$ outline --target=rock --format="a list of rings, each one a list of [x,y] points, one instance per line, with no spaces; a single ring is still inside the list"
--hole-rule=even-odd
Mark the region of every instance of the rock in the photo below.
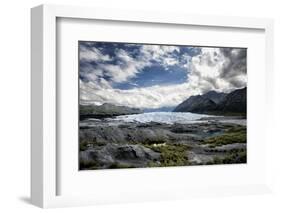
[[[119,127],[120,126],[96,126],[89,129],[80,129],[80,141],[92,141],[98,143],[108,143],[106,142],[122,144],[133,143],[142,143],[148,141],[157,141],[169,139],[174,136],[170,131],[158,125],[153,126],[151,125],[146,127],[142,127],[136,126],[139,124],[132,124],[131,127],[127,128],[123,126]]]
[[[244,150],[246,150],[246,144],[236,143],[234,144],[228,144],[213,148],[210,148],[204,145],[200,145],[196,147],[192,150],[188,152],[188,158],[191,165],[206,164],[213,164],[213,161],[217,158],[223,159],[229,156],[231,153],[236,151],[238,153]],[[236,163],[235,161],[231,163]],[[240,163],[238,161],[237,159],[237,163]]]
[[[84,151],[80,151],[80,161],[90,164],[91,162],[96,165],[97,168],[109,168],[113,166],[132,167],[146,167],[149,162],[154,162],[160,160],[160,153],[155,152],[152,150],[141,145],[121,145],[108,143],[104,146],[100,148],[101,147],[97,147]]]
[[[192,126],[190,125],[191,126],[180,124],[176,124],[172,126],[171,131],[174,133],[179,133],[177,134],[184,133],[196,133],[198,130]]]
[[[188,153],[188,158],[191,165],[206,164],[211,161],[213,160],[214,156],[209,154],[208,155],[206,154],[199,154],[191,151],[189,152]]]
[[[182,124],[178,123],[170,124],[163,124],[151,122],[146,124],[135,123],[115,125],[108,125],[101,122],[88,129],[83,128],[79,130],[81,147],[80,154],[80,169],[97,169],[139,167],[162,166],[162,158],[164,150],[158,147],[164,144],[169,147],[170,146],[181,145],[188,146],[188,161],[191,165],[208,164],[213,162],[217,157],[222,159],[229,156],[233,150],[246,150],[246,144],[235,143],[221,146],[212,147],[204,143],[205,139],[223,134],[231,129],[246,128],[236,124],[222,123],[220,119],[226,119],[223,117],[216,117],[216,119],[211,118],[211,121],[206,121],[190,124]],[[148,145],[154,148],[147,148]],[[235,158],[232,162],[236,163]],[[228,120],[233,118],[228,117]]]
[[[209,151],[217,152],[221,152],[230,151],[236,149],[246,149],[246,147],[247,145],[243,143],[236,143],[232,144],[229,144],[220,146],[213,148],[207,148],[209,147],[204,148],[204,151],[211,152]]]
[[[151,149],[145,147],[140,145],[126,145],[118,147],[115,155],[115,159],[123,161],[126,160],[139,160],[143,161],[150,160],[158,160],[160,156],[160,154],[151,150]]]

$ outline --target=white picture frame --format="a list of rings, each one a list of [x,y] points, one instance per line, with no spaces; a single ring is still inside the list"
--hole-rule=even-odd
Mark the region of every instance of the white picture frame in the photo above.
[[[127,11],[107,9],[66,6],[42,5],[31,9],[31,56],[32,60],[31,65],[31,80],[32,84],[31,93],[32,100],[31,107],[31,188],[31,200],[33,204],[42,208],[97,204],[104,203],[129,202],[136,202],[146,200],[154,200],[177,199],[192,197],[216,195],[224,195],[262,193],[270,191],[270,179],[271,177],[269,161],[267,161],[261,172],[265,173],[266,178],[261,181],[257,184],[223,185],[216,187],[200,187],[199,183],[194,183],[194,188],[188,190],[184,187],[181,189],[171,187],[164,190],[157,190],[147,197],[141,193],[135,196],[128,193],[121,196],[116,192],[111,195],[98,197],[94,196],[81,195],[77,196],[69,195],[58,195],[58,174],[60,169],[57,165],[58,154],[56,140],[57,142],[57,88],[59,83],[56,76],[57,64],[56,52],[57,46],[56,38],[57,34],[57,18],[73,19],[102,20],[125,22],[148,23],[171,26],[176,25],[183,25],[218,28],[226,28],[231,31],[233,29],[254,29],[263,31],[265,36],[265,59],[264,57],[265,65],[264,72],[266,76],[264,93],[266,98],[266,105],[268,109],[272,108],[272,99],[270,93],[272,88],[273,70],[273,21],[269,19],[246,18],[236,17],[223,17],[166,13],[158,13],[143,11]],[[264,120],[267,129],[270,129],[270,109]],[[263,142],[266,147],[270,146],[269,138],[265,133],[261,133],[266,140]],[[267,151],[266,158],[270,157]]]

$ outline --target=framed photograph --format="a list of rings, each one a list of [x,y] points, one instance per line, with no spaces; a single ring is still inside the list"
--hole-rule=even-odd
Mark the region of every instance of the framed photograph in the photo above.
[[[247,163],[247,106],[247,49],[234,47],[207,47],[175,45],[79,41],[79,170],[135,168],[202,165]]]
[[[149,200],[162,200],[204,196],[263,193],[270,192],[270,169],[268,152],[271,141],[266,129],[270,129],[270,110],[272,103],[270,92],[273,66],[273,22],[269,19],[204,16],[193,16],[186,14],[165,14],[155,12],[111,10],[91,8],[42,5],[31,10],[32,72],[32,130],[31,195],[32,203],[41,207],[69,206],[124,202],[137,202]]]

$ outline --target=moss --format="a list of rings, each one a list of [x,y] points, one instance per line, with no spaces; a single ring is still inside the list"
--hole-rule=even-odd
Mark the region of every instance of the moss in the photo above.
[[[188,159],[186,151],[189,149],[189,146],[184,145],[180,144],[168,144],[164,146],[159,146],[147,145],[145,146],[156,152],[159,152],[160,154],[160,164],[155,162],[149,163],[148,165],[149,167],[160,166],[164,167],[171,166],[181,166],[188,165]]]
[[[217,146],[219,146],[236,143],[246,143],[246,128],[244,127],[235,127],[228,129],[226,132],[221,135],[207,138],[204,142],[204,143],[209,144],[209,147],[213,148]]]

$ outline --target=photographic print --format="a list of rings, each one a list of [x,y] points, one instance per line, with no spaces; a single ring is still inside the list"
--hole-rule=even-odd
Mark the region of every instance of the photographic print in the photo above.
[[[176,45],[125,43],[86,41],[78,41],[79,55],[79,170],[86,170],[183,166],[225,164],[238,164],[247,162],[247,58],[247,49],[235,47],[219,47]]]

